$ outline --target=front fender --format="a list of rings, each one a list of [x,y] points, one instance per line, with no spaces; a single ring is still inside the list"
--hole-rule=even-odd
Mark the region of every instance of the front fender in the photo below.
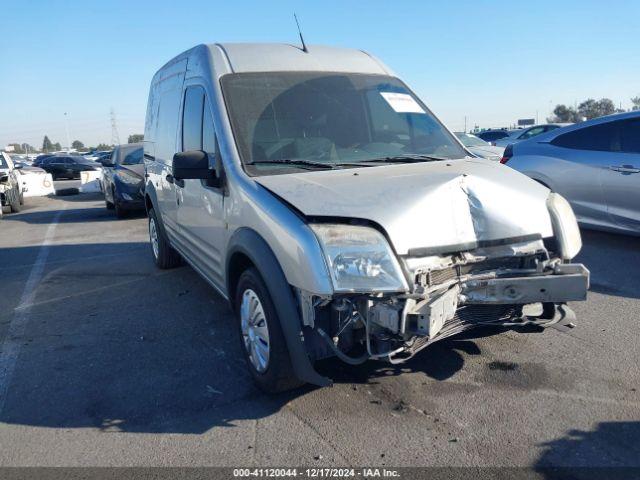
[[[247,228],[241,228],[236,230],[230,239],[227,251],[226,266],[227,289],[229,298],[234,299],[234,293],[228,280],[234,277],[230,271],[233,266],[232,260],[235,254],[242,254],[250,260],[264,280],[277,313],[296,375],[300,380],[320,386],[327,386],[332,384],[331,380],[318,374],[313,368],[305,349],[303,342],[302,324],[299,311],[293,292],[275,255],[265,240],[254,230]]]

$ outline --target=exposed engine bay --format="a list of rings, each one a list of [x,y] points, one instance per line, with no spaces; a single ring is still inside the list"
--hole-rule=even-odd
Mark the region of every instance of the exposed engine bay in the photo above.
[[[339,294],[329,297],[317,296],[297,290],[303,320],[305,345],[312,358],[317,359],[335,356],[350,364],[358,364],[370,359],[380,359],[395,363],[406,361],[429,344],[479,326],[570,325],[575,316],[566,304],[567,301],[585,300],[589,281],[589,272],[582,264],[565,263],[554,254],[552,243],[538,239],[503,245],[496,245],[448,255],[406,256],[400,259],[412,291],[403,293]]]

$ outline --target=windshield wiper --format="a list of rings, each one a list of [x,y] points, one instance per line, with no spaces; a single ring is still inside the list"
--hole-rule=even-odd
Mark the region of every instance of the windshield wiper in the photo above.
[[[245,165],[266,164],[281,164],[298,166],[307,167],[316,167],[328,169],[333,169],[335,164],[326,163],[300,159],[272,159],[270,160],[254,160],[249,162],[245,162]]]
[[[256,160],[244,163],[247,165],[260,164],[283,164],[306,167],[318,167],[328,169],[333,169],[339,167],[370,167],[374,165],[369,165],[363,162],[347,162],[327,163],[301,159],[274,159],[270,160]]]
[[[404,155],[391,156],[379,158],[368,160],[365,162],[386,163],[414,163],[434,161],[446,161],[451,159],[442,157],[430,155],[422,154],[402,154]]]

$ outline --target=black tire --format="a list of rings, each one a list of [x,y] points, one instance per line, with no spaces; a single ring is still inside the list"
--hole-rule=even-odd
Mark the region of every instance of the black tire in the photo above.
[[[174,268],[180,265],[181,261],[180,255],[172,248],[162,226],[159,223],[156,215],[154,209],[149,209],[149,227],[151,248],[152,256],[157,267],[161,269],[169,269]],[[157,253],[154,247],[154,242],[152,236],[152,224],[154,225],[157,238]]]
[[[18,213],[20,210],[20,201],[19,194],[16,188],[11,191],[13,192],[9,201],[10,208],[12,213]]]
[[[128,214],[128,211],[124,209],[116,202],[114,205],[115,214],[118,219],[123,219],[127,218]]]
[[[128,213],[119,203],[115,192],[115,188],[113,186],[112,188],[112,195],[115,213],[116,217],[119,219],[123,219],[127,217]]]
[[[268,290],[261,276],[255,268],[249,268],[241,274],[235,294],[235,308],[240,339],[241,349],[251,375],[260,389],[268,393],[277,393],[297,388],[304,384],[295,376],[290,356],[277,314]],[[241,307],[245,291],[250,290],[256,293],[264,312],[267,325],[269,340],[269,359],[265,369],[262,373],[255,367],[250,358],[243,335],[241,323]]]

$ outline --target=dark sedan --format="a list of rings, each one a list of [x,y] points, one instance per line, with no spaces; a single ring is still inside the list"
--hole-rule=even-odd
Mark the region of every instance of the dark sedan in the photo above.
[[[76,179],[80,178],[81,172],[95,170],[100,166],[92,162],[87,160],[83,157],[79,156],[64,156],[60,155],[46,159],[41,163],[40,167],[52,175],[53,179],[56,180],[61,178]]]
[[[142,143],[120,145],[115,148],[111,157],[102,161],[104,169],[102,185],[105,197],[106,208],[115,210],[116,216],[123,219],[130,210],[145,210],[144,195],[144,168]]]
[[[54,156],[53,154],[43,154],[41,155],[37,156],[32,165],[36,167],[41,167],[44,161]]]

